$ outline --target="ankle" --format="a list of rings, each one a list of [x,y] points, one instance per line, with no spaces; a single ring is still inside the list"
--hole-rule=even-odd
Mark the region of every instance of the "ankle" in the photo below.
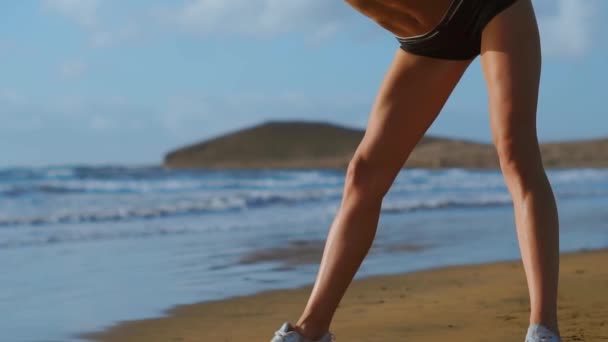
[[[327,333],[328,329],[325,325],[318,322],[307,320],[300,320],[293,326],[294,330],[304,337],[310,340],[314,341],[320,339]]]

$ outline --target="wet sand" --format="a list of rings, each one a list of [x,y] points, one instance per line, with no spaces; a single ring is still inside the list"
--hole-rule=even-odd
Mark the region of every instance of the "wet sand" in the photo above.
[[[449,267],[398,275],[371,277],[354,281],[338,309],[332,325],[338,341],[459,341],[518,342],[523,340],[528,323],[529,304],[523,269],[520,261]],[[182,341],[186,342],[269,341],[274,331],[286,320],[296,321],[312,288],[307,286],[299,289],[273,291],[225,300],[178,306],[168,311],[165,317],[123,322],[104,331],[79,336],[96,341],[121,342],[155,342]],[[559,303],[560,330],[565,341],[608,341],[608,250],[563,254],[561,260]]]
[[[297,265],[312,264],[319,264],[321,259],[325,242],[324,240],[294,240],[284,247],[271,248],[254,251],[242,257],[239,264],[251,264],[267,262],[276,262],[282,264],[276,269],[290,269]],[[371,248],[368,255],[376,253],[387,252],[417,252],[434,246],[427,244],[402,243],[398,244],[383,244],[376,242]]]

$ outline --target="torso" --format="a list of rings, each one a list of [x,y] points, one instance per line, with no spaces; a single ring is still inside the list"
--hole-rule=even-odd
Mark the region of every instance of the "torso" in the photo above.
[[[454,0],[346,0],[350,5],[360,12],[369,17],[383,27],[398,37],[408,37],[420,35],[428,32],[435,28],[442,19],[451,4]]]

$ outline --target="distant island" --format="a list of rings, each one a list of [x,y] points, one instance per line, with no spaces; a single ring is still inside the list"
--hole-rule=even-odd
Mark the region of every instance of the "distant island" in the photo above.
[[[345,169],[365,131],[322,122],[280,121],[271,121],[255,126],[228,133],[224,135],[171,151],[165,156],[163,164],[168,169],[309,169],[314,168]],[[421,168],[451,168],[494,169],[498,168],[498,161],[493,145],[457,139],[435,137],[426,135],[418,144],[404,167]],[[544,164],[549,168],[608,167],[608,138],[589,140],[546,143],[541,145]]]

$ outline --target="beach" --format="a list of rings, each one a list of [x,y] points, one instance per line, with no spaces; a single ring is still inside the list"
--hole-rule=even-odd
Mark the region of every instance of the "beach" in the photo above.
[[[555,256],[562,255],[558,309],[563,341],[608,342],[608,119],[605,94],[608,20],[608,1],[535,0],[507,9],[515,0],[499,1],[494,8],[482,1],[445,1],[442,12],[426,1],[364,0],[241,1],[203,0],[161,1],[42,0],[5,2],[0,41],[0,137],[0,342],[269,342],[285,322],[296,323],[305,308],[326,250],[338,267],[327,268],[333,276],[353,278],[342,300],[345,283],[329,279],[342,299],[330,328],[339,342],[523,342],[529,326],[529,295],[520,252],[521,241],[533,289],[555,287]],[[399,37],[437,38],[442,47],[407,49]],[[546,302],[555,303],[555,294],[541,299],[544,317]],[[329,235],[339,243],[327,245]]]
[[[195,309],[197,320],[180,318],[151,325],[192,341],[224,341],[191,329],[211,326],[234,340],[242,340],[237,334],[251,331],[228,328],[238,319],[257,325],[251,329],[257,340],[266,341],[284,320],[295,320],[304,303],[306,290],[293,297],[281,292],[248,298],[244,297],[275,290],[288,291],[313,283],[326,236],[341,200],[344,174],[335,170],[249,170],[195,171],[167,170],[156,167],[92,167],[72,166],[0,170],[0,268],[11,272],[1,272],[0,327],[6,342],[54,341],[84,342],[83,334],[106,332],[112,336],[127,338],[132,328],[123,330],[123,323],[163,317],[170,308],[205,302],[217,309]],[[479,316],[481,320],[507,315],[517,317],[504,321],[505,329],[512,325],[514,335],[525,321],[524,276],[514,268],[509,280],[500,278],[503,271],[475,278],[459,271],[441,271],[433,282],[427,270],[520,259],[509,193],[499,171],[452,169],[441,170],[411,169],[400,173],[384,201],[376,238],[335,321],[338,341],[349,340],[349,334],[361,334],[361,319],[369,325],[368,333],[385,333],[371,324],[392,324],[387,330],[405,334],[418,333],[423,326],[453,325],[448,332],[455,333],[468,326],[457,318]],[[565,256],[576,251],[608,249],[608,169],[571,169],[549,171],[560,212],[560,250]],[[565,308],[581,305],[580,318],[590,306],[577,297],[596,287],[605,292],[607,283],[591,277],[582,294],[569,290],[568,277],[590,277],[606,263],[600,256],[592,261],[565,259]],[[491,286],[482,301],[466,294],[484,294],[481,285]],[[436,321],[416,322],[420,312]],[[158,332],[155,341],[172,341],[165,334]],[[489,324],[482,336],[494,336]],[[590,317],[599,319],[606,316],[593,313]],[[270,295],[267,303],[256,301]],[[468,298],[464,303],[448,300]],[[582,274],[568,271],[582,269]]]
[[[339,341],[490,341],[496,342],[522,341],[527,327],[529,307],[523,268],[519,261],[447,267],[399,275],[369,277],[353,282],[337,311],[331,327]],[[168,311],[166,317],[125,322],[105,331],[85,336],[96,341],[118,342],[215,341],[267,341],[282,321],[297,319],[311,290],[310,285],[298,289],[268,291],[254,295],[197,304],[179,306]],[[563,253],[561,260],[559,307],[560,328],[564,341],[602,341],[608,339],[608,250]]]

